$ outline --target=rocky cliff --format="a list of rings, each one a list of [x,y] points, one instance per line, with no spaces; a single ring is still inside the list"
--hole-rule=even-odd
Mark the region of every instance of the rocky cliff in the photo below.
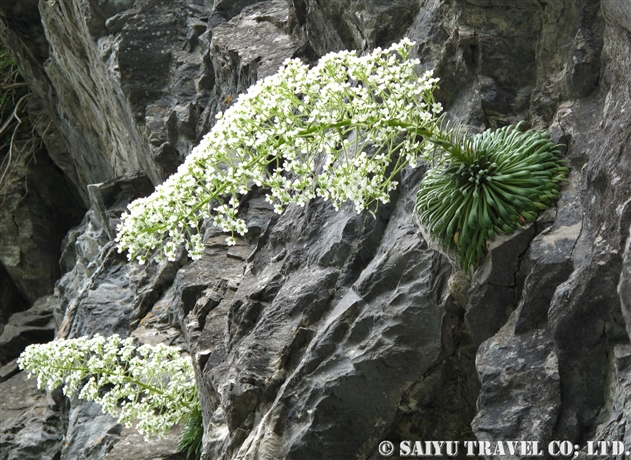
[[[2,305],[1,459],[177,459],[174,436],[149,444],[101,413],[98,406],[36,391],[15,368],[15,359],[28,343],[100,333],[133,336],[147,343],[163,342],[182,346],[193,358],[204,416],[204,459],[378,459],[381,440],[485,440],[571,441],[586,459],[586,441],[622,441],[631,450],[631,210],[631,3],[621,0],[165,0],[5,0],[0,3],[0,38],[12,54],[32,92],[28,107],[45,147],[22,156],[0,205],[0,301]],[[470,283],[462,278],[451,261],[426,242],[412,217],[415,194],[425,168],[403,170],[399,189],[374,218],[349,207],[337,212],[317,198],[304,208],[291,207],[278,217],[259,194],[251,193],[244,208],[248,235],[230,248],[214,227],[204,229],[205,256],[193,263],[183,255],[177,262],[132,264],[116,251],[113,240],[118,215],[133,198],[147,195],[179,165],[224,108],[257,79],[274,73],[285,58],[299,57],[310,63],[329,51],[383,47],[406,36],[418,43],[413,51],[441,80],[438,96],[452,120],[476,131],[525,120],[564,145],[571,171],[558,203],[525,232],[497,239]]]

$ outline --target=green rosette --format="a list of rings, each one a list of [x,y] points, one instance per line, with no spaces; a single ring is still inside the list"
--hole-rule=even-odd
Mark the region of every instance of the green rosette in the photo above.
[[[447,133],[433,141],[445,151],[434,168],[430,169],[421,183],[417,197],[416,212],[421,223],[428,231],[430,235],[447,253],[456,254],[461,269],[470,272],[479,264],[485,254],[486,242],[497,234],[509,234],[524,227],[528,222],[534,222],[541,211],[546,209],[558,199],[561,184],[565,179],[568,169],[560,156],[559,146],[552,142],[546,133],[533,129],[522,132],[519,125],[481,133],[468,139],[455,141]]]

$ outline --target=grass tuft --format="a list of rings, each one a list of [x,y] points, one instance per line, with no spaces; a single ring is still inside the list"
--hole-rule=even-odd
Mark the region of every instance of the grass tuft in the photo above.
[[[193,409],[190,414],[186,424],[181,434],[178,444],[178,450],[185,453],[188,459],[198,460],[201,457],[203,436],[204,430],[201,410],[198,404]]]

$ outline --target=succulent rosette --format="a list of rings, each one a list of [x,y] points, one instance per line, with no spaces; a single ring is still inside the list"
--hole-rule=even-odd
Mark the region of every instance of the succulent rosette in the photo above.
[[[487,240],[491,239],[497,234],[509,234],[536,220],[538,214],[558,199],[561,184],[564,180],[568,170],[560,156],[558,147],[545,132],[536,130],[520,131],[521,123],[516,126],[508,126],[492,131],[486,131],[467,139],[454,139],[449,130],[445,131],[433,141],[443,151],[438,157],[436,166],[428,171],[421,184],[417,197],[416,211],[421,223],[440,246],[448,252],[457,254],[460,266],[464,270],[468,271],[476,267],[484,255]]]

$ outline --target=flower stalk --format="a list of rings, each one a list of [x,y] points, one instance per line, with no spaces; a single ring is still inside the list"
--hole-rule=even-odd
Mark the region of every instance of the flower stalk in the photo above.
[[[428,133],[435,131],[442,106],[432,98],[438,80],[426,73],[419,77],[415,71],[420,61],[408,58],[413,43],[405,40],[385,50],[377,49],[370,54],[360,57],[350,50],[324,56],[315,67],[309,68],[296,59],[287,61],[278,73],[255,84],[224,113],[219,113],[217,122],[174,175],[157,188],[153,195],[136,201],[129,206],[118,229],[117,243],[120,251],[127,251],[129,259],[144,263],[150,253],[158,250],[158,259],[174,260],[178,247],[184,243],[190,258],[201,258],[203,247],[198,225],[205,218],[229,233],[228,244],[234,244],[236,234],[244,235],[247,229],[244,221],[238,217],[239,197],[255,185],[269,190],[268,200],[279,214],[290,202],[303,206],[312,198],[319,197],[332,202],[337,210],[347,201],[352,201],[358,213],[377,202],[387,203],[391,191],[398,185],[394,176],[408,164],[416,165],[420,150],[430,148],[426,140]]]

